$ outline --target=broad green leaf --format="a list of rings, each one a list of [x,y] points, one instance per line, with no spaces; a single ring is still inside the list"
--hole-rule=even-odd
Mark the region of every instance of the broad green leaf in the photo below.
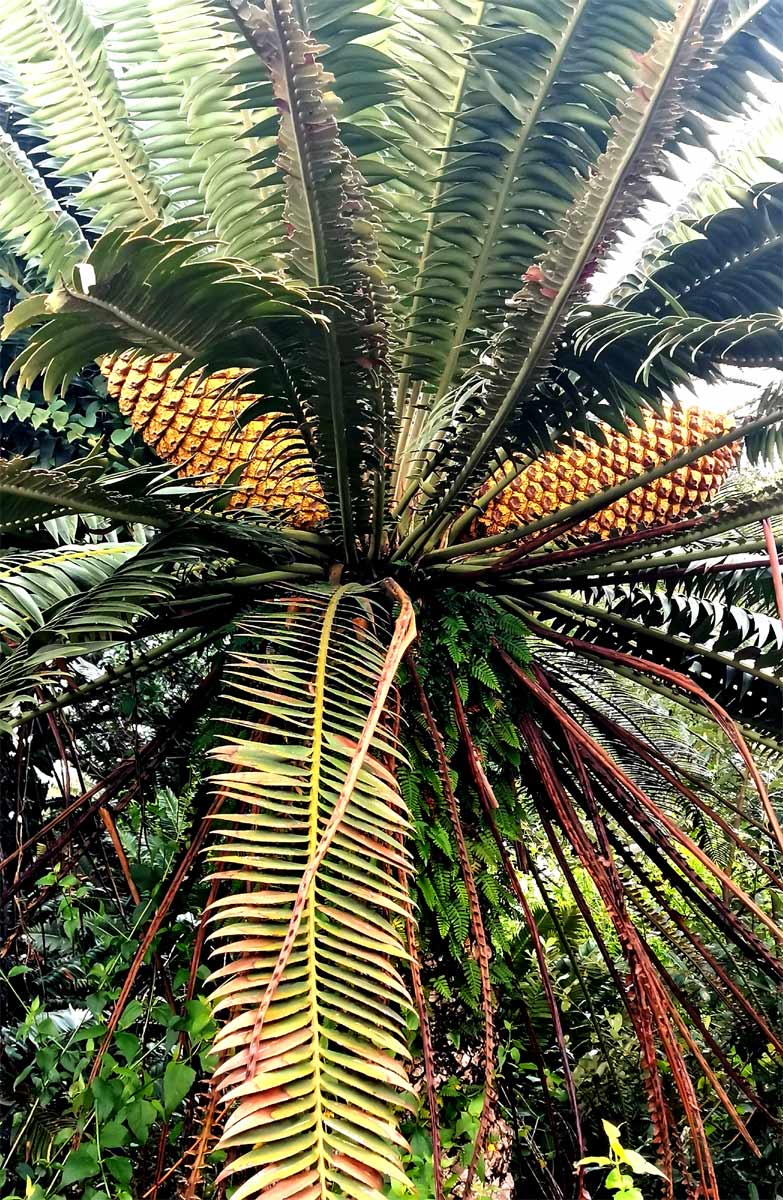
[[[167,1064],[164,1074],[163,1085],[163,1099],[164,1107],[167,1117],[172,1114],[189,1092],[196,1078],[196,1071],[187,1064],[179,1061],[172,1061]]]
[[[99,1173],[98,1147],[95,1142],[83,1142],[79,1147],[70,1151],[63,1166],[61,1181],[64,1186],[83,1181],[93,1177]]]

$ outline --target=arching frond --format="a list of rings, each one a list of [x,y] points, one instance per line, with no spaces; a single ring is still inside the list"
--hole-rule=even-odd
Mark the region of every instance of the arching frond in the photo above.
[[[609,642],[622,651],[681,672],[691,677],[737,720],[761,734],[779,738],[783,727],[783,680],[778,669],[783,639],[778,620],[755,613],[692,597],[666,597],[637,586],[630,593],[616,589],[603,595],[601,604],[592,604],[561,596],[542,601],[542,610],[556,626],[586,642]]]
[[[72,267],[87,256],[89,247],[76,222],[63,210],[30,160],[7,133],[0,129],[0,187],[2,191],[0,202],[0,233],[7,248],[41,270],[50,284],[59,276],[70,274]]]
[[[20,305],[5,319],[5,334],[11,334],[30,323],[43,321],[12,366],[22,387],[31,384],[44,369],[44,394],[49,398],[68,385],[81,366],[106,354],[124,350],[173,355],[171,367],[189,373],[243,363],[248,367],[247,386],[268,398],[268,408],[291,408],[291,379],[271,336],[284,322],[295,322],[299,337],[299,354],[307,337],[306,328],[314,338],[319,324],[327,320],[305,306],[308,298],[304,289],[284,283],[279,276],[262,273],[237,262],[202,257],[198,243],[183,237],[180,225],[129,233],[111,233],[98,241],[76,283],[61,282],[49,298],[37,297]],[[212,302],[215,288],[220,289],[222,304],[217,310]]]
[[[482,387],[455,412],[458,434],[450,436],[450,464],[441,487],[443,497],[418,533],[411,534],[408,545],[423,541],[444,511],[478,473],[488,454],[496,445],[513,412],[518,420],[530,419],[533,424],[538,404],[524,405],[524,398],[542,371],[575,292],[583,278],[600,239],[627,213],[630,196],[628,171],[631,163],[641,163],[644,153],[657,153],[659,131],[667,126],[673,104],[672,83],[691,55],[700,12],[698,4],[685,4],[671,24],[660,27],[654,44],[645,59],[645,80],[626,96],[613,120],[610,138],[589,180],[562,214],[566,236],[550,244],[521,291],[509,303],[511,311],[501,332],[494,339],[483,373]]]
[[[182,218],[198,218],[203,216],[204,206],[200,190],[201,170],[194,160],[194,148],[190,141],[188,125],[183,110],[183,89],[179,82],[167,77],[165,47],[154,22],[152,7],[148,0],[92,0],[91,7],[105,26],[104,48],[133,127],[147,154],[151,170],[161,190],[167,197],[167,216]],[[188,78],[198,77],[191,60]],[[195,41],[195,29],[190,32],[190,47]]]
[[[409,1102],[405,1069],[404,1014],[410,1002],[398,968],[406,956],[398,927],[408,908],[404,880],[410,863],[403,843],[408,819],[390,768],[398,754],[394,733],[381,719],[400,657],[412,634],[412,610],[402,612],[392,633],[373,593],[349,584],[333,592],[307,592],[271,604],[244,627],[249,649],[235,654],[230,670],[232,690],[244,715],[238,734],[214,753],[233,770],[214,781],[242,811],[220,814],[212,854],[217,876],[239,888],[213,906],[215,947],[229,962],[213,975],[215,1010],[234,1013],[217,1038],[217,1083],[230,1109],[219,1146],[238,1151],[222,1174],[225,1179],[252,1170],[233,1195],[248,1200],[287,1180],[287,1190],[325,1196],[330,1192],[381,1198],[384,1177],[406,1185],[399,1158],[404,1143],[395,1128],[394,1110]]]
[[[142,549],[138,543],[108,543],[91,545],[62,545],[55,550],[3,556],[0,560],[0,640],[12,644],[45,622],[47,610],[95,586],[107,578],[127,559]]]
[[[783,307],[781,276],[783,268],[783,183],[757,183],[747,191],[737,188],[732,189],[733,206],[689,225],[689,239],[662,252],[659,259],[653,263],[641,289],[627,300],[625,305],[630,311],[661,314],[673,306],[671,296],[692,315],[700,315],[714,321],[765,311],[772,312]]]
[[[161,548],[132,547],[131,552],[107,554],[107,546],[83,547],[82,564],[89,562],[89,572],[82,566],[80,587],[75,587],[74,551],[71,550],[71,593],[63,596],[61,602],[35,615],[19,637],[11,640],[11,648],[0,654],[0,710],[5,725],[11,725],[20,708],[34,706],[41,696],[35,692],[43,685],[65,676],[68,662],[125,642],[138,618],[149,617],[154,607],[175,595],[184,563],[199,556],[186,549],[171,551]],[[39,557],[25,579],[27,601],[33,599],[31,590],[37,576],[47,575]],[[51,587],[52,580],[64,591],[63,579],[68,578],[67,568],[62,566],[57,576],[50,567],[47,581]],[[39,582],[39,597],[43,598],[45,584]],[[17,585],[16,598],[21,601],[23,595]]]
[[[777,104],[765,110],[756,120],[741,127],[735,139],[726,147],[722,146],[704,170],[696,174],[684,197],[649,234],[632,272],[614,290],[609,298],[614,303],[620,303],[643,287],[645,277],[664,253],[683,242],[693,240],[693,225],[736,205],[737,196],[778,174],[774,164],[776,148],[783,137],[783,113]]]
[[[783,365],[783,196],[771,122],[710,167],[606,303],[591,303],[590,278],[660,175],[683,173],[670,152],[698,143],[700,175],[717,121],[748,116],[758,82],[780,77],[780,0],[339,0],[6,0],[1,15],[0,235],[14,283],[37,289],[6,317],[23,415],[30,387],[32,422],[92,359],[128,426],[169,465],[128,471],[96,454],[49,473],[29,460],[0,461],[0,533],[24,549],[0,559],[0,728],[59,735],[56,715],[141,676],[232,640],[216,800],[180,857],[131,963],[89,1078],[96,1079],[149,952],[210,828],[212,884],[188,978],[191,997],[209,927],[218,1061],[209,1113],[221,1135],[214,1188],[239,1200],[373,1200],[407,1186],[399,1110],[413,1104],[405,1067],[414,1026],[404,978],[413,976],[435,1155],[457,1152],[439,1139],[427,1004],[428,950],[439,960],[433,990],[466,1006],[463,1036],[479,1045],[484,1094],[466,1177],[455,1186],[469,1199],[492,1114],[505,1104],[494,1017],[532,961],[541,981],[522,985],[536,1097],[555,1131],[560,1072],[580,1153],[546,1165],[548,1195],[582,1194],[578,1072],[559,1004],[561,954],[607,1065],[612,1063],[568,927],[576,915],[635,1038],[667,1200],[677,1189],[719,1200],[700,1094],[712,1094],[752,1152],[765,1102],[692,996],[691,980],[756,1043],[783,1055],[770,997],[783,978],[778,908],[783,829],[751,744],[779,757],[783,724],[783,499],[778,478],[730,483],[748,459],[765,465],[783,452],[783,399],[779,382],[731,417],[677,405],[681,387],[707,388],[733,364]],[[748,784],[740,801],[683,731],[681,711]],[[412,885],[434,941],[416,961]],[[393,685],[415,624],[407,587],[419,606],[422,638]],[[165,1176],[174,1137],[161,1134],[151,1196]],[[42,875],[39,859],[13,882],[13,896]],[[189,1197],[213,1142],[199,1137]],[[445,1161],[432,1163],[435,1200],[448,1188]],[[98,659],[95,678],[79,679],[81,655]],[[551,1053],[536,1042],[544,1021],[555,1034]],[[416,877],[405,836],[412,819]],[[35,828],[13,854],[31,853]]]
[[[180,98],[180,115],[186,129],[184,144],[190,154],[189,169],[193,176],[208,227],[219,240],[217,254],[236,257],[264,269],[274,268],[281,235],[282,196],[278,180],[267,178],[269,172],[257,170],[254,161],[263,147],[253,135],[254,114],[240,103],[241,91],[234,74],[235,63],[244,48],[238,29],[216,18],[214,8],[200,0],[189,0],[174,7],[164,0],[148,0],[152,23],[161,48],[161,62],[158,69],[165,82],[175,88]]]
[[[771,82],[783,81],[783,68],[780,52],[783,48],[783,5],[777,0],[761,3],[750,0],[730,0],[714,5],[705,29],[705,68],[686,85],[683,96],[683,117],[676,139],[681,144],[709,145],[711,122],[729,121],[744,113],[757,112]]]
[[[9,0],[0,16],[0,35],[4,58],[11,61],[20,83],[22,104],[63,176],[74,181],[88,175],[87,182],[78,184],[73,191],[78,207],[99,228],[157,220],[164,214],[165,200],[150,170],[146,154],[129,121],[127,110],[107,61],[101,28],[90,18],[82,0]]]

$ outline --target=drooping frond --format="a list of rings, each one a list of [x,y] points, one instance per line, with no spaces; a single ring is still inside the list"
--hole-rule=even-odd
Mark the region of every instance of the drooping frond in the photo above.
[[[51,567],[47,579],[45,561],[39,553],[26,580],[26,596],[16,587],[16,600],[33,600],[31,589],[38,575],[45,577],[39,582],[38,598],[43,599],[47,585],[59,586],[61,601],[32,616],[20,637],[11,637],[0,655],[0,712],[13,724],[9,711],[36,704],[36,688],[65,674],[69,661],[109,648],[126,639],[137,619],[149,616],[155,606],[175,595],[184,564],[200,556],[184,547],[178,550],[135,547],[123,553],[112,543],[82,548],[81,580],[77,580],[76,548],[70,548],[71,572],[64,564],[56,574]],[[69,592],[62,581],[70,576]],[[59,551],[48,557],[56,561]]]
[[[296,390],[274,338],[286,335],[285,323],[293,321],[298,337],[297,346],[300,356],[309,335],[315,337],[317,325],[327,319],[306,308],[307,292],[280,279],[237,262],[201,257],[198,243],[183,237],[179,226],[128,233],[119,231],[105,235],[96,244],[75,283],[61,281],[49,297],[36,297],[20,305],[5,319],[6,336],[31,323],[43,321],[13,365],[21,386],[29,386],[43,371],[45,396],[50,397],[69,383],[84,364],[109,353],[128,350],[172,355],[170,369],[185,368],[187,373],[245,365],[247,385],[267,399],[267,408],[289,410],[295,405]],[[221,306],[214,306],[214,289],[220,289]]]
[[[107,542],[93,545],[64,545],[49,551],[7,555],[0,558],[0,638],[5,643],[17,641],[45,622],[47,610],[95,586],[107,578],[129,557],[137,553],[142,548],[136,543]]]
[[[562,396],[548,406],[542,403],[540,412],[557,414],[559,399],[574,422],[582,425],[592,415],[605,414],[614,423],[629,418],[638,420],[645,405],[659,409],[663,398],[673,393],[675,386],[699,378],[714,382],[722,365],[776,363],[783,353],[783,316],[775,305],[773,273],[776,248],[770,244],[767,264],[748,264],[746,279],[739,264],[709,272],[709,249],[699,258],[698,250],[672,259],[692,270],[693,283],[683,284],[686,302],[694,292],[693,312],[698,315],[700,306],[715,313],[732,312],[732,317],[692,315],[676,299],[669,306],[653,282],[643,296],[652,307],[654,294],[660,298],[653,312],[593,306],[578,309],[569,321],[556,363]],[[541,424],[516,416],[513,430],[521,440],[525,430],[530,448],[541,442]],[[764,311],[760,305],[747,317],[749,281],[758,275],[759,299],[770,299],[770,311]],[[556,416],[552,423],[558,435],[570,425],[567,418],[558,430]]]
[[[637,584],[631,592],[617,589],[602,594],[602,604],[593,604],[557,596],[542,603],[543,610],[556,626],[586,642],[608,640],[622,651],[692,676],[696,682],[740,722],[764,734],[778,737],[783,726],[783,679],[778,671],[783,645],[783,635],[777,620],[738,608],[685,596],[662,597]]]
[[[170,471],[142,469],[104,474],[101,460],[87,460],[49,471],[36,467],[29,459],[15,458],[0,463],[0,533],[15,535],[70,514],[82,514],[105,519],[110,525],[125,527],[138,524],[161,530],[192,531],[195,539],[202,544],[238,554],[242,560],[257,567],[285,566],[296,556],[322,558],[321,540],[308,534],[304,543],[296,530],[288,530],[266,516],[240,521],[209,509],[219,500],[214,491],[172,481]],[[322,576],[322,568],[300,564],[306,573]]]
[[[380,1198],[385,1177],[406,1184],[399,1160],[403,1142],[395,1127],[395,1110],[408,1102],[405,1071],[404,1014],[410,1002],[398,968],[406,954],[400,932],[408,906],[403,881],[410,865],[404,842],[408,818],[391,769],[399,754],[385,703],[402,654],[413,633],[412,609],[403,607],[392,631],[374,592],[350,584],[333,591],[298,593],[271,603],[244,627],[248,649],[236,652],[230,669],[233,696],[241,715],[238,733],[214,753],[232,769],[214,780],[240,811],[220,813],[212,855],[217,877],[239,888],[213,906],[215,949],[229,961],[213,973],[215,1011],[234,1013],[218,1035],[216,1081],[229,1110],[219,1146],[236,1151],[222,1177],[252,1171],[233,1196],[247,1200],[279,1185],[293,1194],[325,1198],[332,1193]]]

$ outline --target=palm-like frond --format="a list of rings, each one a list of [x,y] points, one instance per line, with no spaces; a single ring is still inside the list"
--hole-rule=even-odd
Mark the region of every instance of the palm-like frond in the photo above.
[[[108,63],[115,77],[133,128],[143,143],[151,171],[161,191],[167,198],[167,213],[174,217],[196,219],[204,216],[204,203],[200,188],[202,173],[194,159],[195,153],[183,107],[183,88],[171,75],[164,32],[156,24],[152,6],[130,3],[126,0],[95,0],[92,8],[104,26],[104,47]],[[208,83],[197,70],[191,52],[186,79],[196,80],[196,87]],[[191,24],[188,50],[199,40]],[[211,46],[207,46],[204,57],[209,64]],[[211,96],[213,117],[215,98]],[[229,115],[227,107],[223,119]]]
[[[243,1198],[262,1195],[285,1179],[291,1191],[326,1194],[328,1190],[379,1197],[384,1176],[405,1183],[392,1113],[407,1097],[403,1014],[409,1002],[398,967],[405,956],[398,925],[407,908],[405,877],[411,866],[403,843],[408,819],[391,768],[399,752],[383,708],[401,656],[413,633],[411,612],[401,614],[393,636],[372,592],[349,585],[332,592],[291,593],[290,600],[272,604],[242,630],[250,643],[246,652],[237,653],[229,670],[245,730],[214,753],[233,769],[214,781],[242,811],[218,816],[219,832],[212,851],[217,877],[239,884],[241,889],[215,905],[217,951],[229,961],[214,972],[216,1009],[235,1013],[219,1034],[217,1083],[231,1109],[219,1144],[241,1150],[223,1174],[254,1170],[234,1194]]]
[[[98,359],[107,352],[128,349],[173,355],[172,367],[198,372],[209,358],[213,370],[218,362],[248,365],[247,386],[261,389],[273,406],[290,407],[295,389],[271,335],[273,322],[293,320],[315,328],[319,320],[305,305],[307,293],[284,283],[281,279],[226,260],[200,257],[198,245],[184,238],[173,227],[160,237],[153,232],[108,234],[96,244],[75,283],[61,282],[49,298],[35,297],[19,306],[6,318],[5,332],[12,335],[22,322],[45,319],[13,366],[25,387],[40,373],[42,359],[48,364],[44,381],[45,396],[50,396],[69,383],[83,362],[83,347],[88,343],[91,356]],[[218,286],[225,301],[218,312],[208,302]],[[299,345],[307,339],[304,329],[298,329]]]
[[[690,239],[663,252],[663,262],[654,263],[641,289],[625,303],[634,312],[661,313],[672,303],[667,297],[673,297],[692,315],[701,315],[713,321],[765,311],[773,312],[781,306],[780,276],[783,259],[783,184],[766,182],[757,184],[747,191],[734,190],[735,207],[725,209],[689,225]]]
[[[447,473],[442,499],[419,533],[411,535],[405,548],[425,541],[426,534],[471,481],[478,482],[477,475],[513,414],[521,421],[528,415],[521,399],[540,374],[572,300],[602,236],[627,213],[630,196],[628,170],[643,150],[656,146],[660,128],[666,128],[672,103],[672,83],[692,52],[694,28],[698,21],[698,6],[684,5],[671,25],[662,26],[645,60],[645,82],[628,93],[611,123],[611,136],[587,183],[562,213],[566,237],[547,246],[522,290],[508,300],[511,312],[492,345],[483,383],[459,414],[459,433],[450,455],[453,464]]]
[[[231,255],[264,269],[274,268],[279,239],[282,198],[278,180],[266,181],[266,172],[255,166],[264,144],[252,138],[253,114],[240,105],[241,85],[235,76],[237,59],[244,49],[240,32],[228,22],[216,22],[213,10],[199,0],[173,8],[157,0],[149,5],[150,21],[160,46],[163,77],[179,100],[179,115],[186,133],[175,150],[189,152],[188,170],[199,198],[198,211],[209,231],[218,239],[218,253]],[[169,131],[163,147],[169,149],[172,139]]]
[[[58,275],[69,273],[73,265],[87,256],[88,246],[75,220],[62,209],[25,153],[6,132],[0,129],[0,177],[2,181],[3,197],[0,207],[0,233],[7,249],[42,269],[50,284]]]
[[[678,144],[710,144],[710,121],[726,121],[759,107],[770,81],[780,82],[783,77],[780,56],[774,52],[783,49],[781,34],[783,8],[778,0],[760,5],[750,0],[730,0],[714,6],[705,29],[706,70],[695,76],[683,90],[684,114],[678,133]]]
[[[5,56],[18,79],[22,104],[35,128],[42,133],[48,151],[66,178],[90,177],[74,190],[79,209],[99,227],[131,224],[161,219],[164,201],[149,168],[146,154],[128,119],[128,113],[106,59],[102,30],[91,20],[80,0],[16,0],[3,11],[0,27]]]
[[[18,584],[15,589],[17,604],[34,602],[33,589],[37,580],[41,600],[52,583],[64,594],[59,603],[50,604],[46,611],[33,612],[19,637],[5,638],[7,650],[0,654],[0,710],[5,714],[36,702],[36,688],[65,675],[67,663],[130,639],[135,621],[151,616],[155,607],[174,597],[186,563],[198,560],[199,554],[183,546],[179,551],[137,547],[110,555],[111,544],[82,548],[82,579],[78,580],[74,549],[70,548],[71,570],[66,555],[55,552],[43,560],[37,554],[28,565],[24,594]],[[55,574],[53,560],[62,559],[60,570]],[[62,581],[70,578],[70,596]],[[11,587],[10,572],[5,587]],[[22,564],[17,560],[14,565],[18,571]]]
[[[690,675],[739,721],[776,737],[781,729],[781,678],[778,672],[783,638],[779,621],[738,608],[687,596],[662,596],[636,585],[631,593],[615,589],[602,595],[600,605],[555,597],[543,603],[544,611],[555,618],[554,624],[585,641],[608,640],[639,657]]]
[[[646,53],[654,36],[654,19],[669,16],[664,4],[642,15],[629,4],[597,4],[586,1],[552,10],[533,4],[527,11],[482,4],[455,4],[437,12],[417,6],[402,30],[401,48],[407,56],[403,95],[407,130],[423,127],[443,156],[430,180],[410,151],[431,209],[417,275],[410,278],[411,299],[405,364],[411,373],[432,381],[437,396],[447,392],[465,365],[475,362],[488,328],[495,331],[504,321],[504,301],[518,289],[520,277],[547,247],[546,231],[559,223],[583,190],[585,179],[609,139],[611,118],[635,72],[633,55]],[[589,70],[590,88],[581,85],[579,74]],[[454,71],[449,57],[457,54],[459,66]]]
[[[272,0],[266,12],[240,0],[232,1],[231,8],[245,35],[269,70],[276,103],[281,114],[278,133],[278,164],[285,178],[285,219],[291,241],[291,268],[313,286],[334,288],[344,299],[346,308],[325,331],[313,404],[319,418],[320,435],[333,477],[342,535],[348,557],[353,557],[354,525],[363,533],[372,520],[376,538],[380,536],[383,513],[383,454],[389,440],[388,422],[391,418],[386,334],[387,294],[378,260],[375,215],[367,196],[364,181],[344,144],[326,99],[329,77],[319,62],[317,44],[300,23],[291,0]],[[374,501],[368,512],[365,499],[368,476]]]
[[[27,635],[32,629],[44,624],[46,611],[104,580],[126,559],[139,551],[139,544],[108,542],[94,545],[63,545],[54,550],[4,556],[0,561],[0,635],[6,643]]]

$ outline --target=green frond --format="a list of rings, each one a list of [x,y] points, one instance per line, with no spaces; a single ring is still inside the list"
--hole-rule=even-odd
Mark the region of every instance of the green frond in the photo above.
[[[290,0],[271,0],[267,9],[258,9],[243,0],[231,0],[231,10],[269,72],[279,113],[279,165],[286,180],[285,219],[291,243],[289,254],[291,268],[311,286],[334,288],[346,306],[324,335],[322,355],[310,365],[322,375],[312,401],[319,416],[320,444],[332,477],[331,488],[337,494],[337,514],[348,559],[354,555],[354,529],[363,534],[371,523],[377,540],[383,516],[383,450],[390,438],[391,397],[386,329],[387,291],[379,265],[375,214],[367,197],[365,183],[344,143],[326,97],[330,79],[319,61],[319,47],[301,25]],[[367,490],[372,492],[372,505],[367,504]]]
[[[396,781],[388,767],[399,755],[392,732],[378,724],[366,755],[356,758],[377,689],[389,671],[390,629],[372,591],[348,585],[331,592],[291,593],[289,599],[271,602],[243,627],[248,647],[235,653],[229,671],[232,698],[243,715],[231,740],[214,752],[231,770],[214,778],[226,797],[240,806],[238,813],[221,811],[211,855],[216,875],[238,889],[216,903],[211,914],[216,951],[230,960],[213,975],[215,1011],[234,1014],[218,1035],[216,1080],[230,1109],[219,1146],[237,1151],[222,1178],[253,1171],[234,1193],[235,1200],[250,1200],[284,1179],[293,1190],[381,1199],[384,1178],[405,1185],[394,1111],[409,1101],[405,1070],[404,1015],[410,1002],[398,968],[405,957],[399,924],[407,909],[405,877],[411,866],[403,842],[408,822]],[[335,805],[345,814],[334,829]],[[318,845],[328,847],[319,862]]]
[[[130,123],[128,113],[106,58],[103,30],[91,19],[82,0],[8,0],[0,16],[0,43],[19,80],[21,101],[32,123],[45,139],[46,149],[57,164],[60,175],[72,182],[75,203],[97,228],[160,220],[166,203],[152,174],[143,148]]]
[[[299,355],[326,319],[318,314],[305,290],[283,282],[280,276],[262,273],[238,262],[202,257],[199,242],[185,238],[182,225],[106,234],[96,244],[73,285],[62,280],[50,295],[19,304],[5,320],[4,336],[43,319],[12,366],[23,388],[42,374],[47,399],[66,387],[81,367],[103,355],[128,350],[151,354],[173,354],[172,369],[213,371],[242,364],[248,368],[242,386],[265,397],[269,409],[292,409],[297,392],[274,341],[284,346],[295,324]],[[215,288],[220,290],[221,305],[214,305]]]
[[[0,533],[16,534],[40,528],[42,524],[73,513],[102,518],[116,526],[144,525],[159,530],[177,530],[178,534],[192,533],[195,542],[224,554],[233,552],[245,563],[257,568],[283,567],[295,558],[321,558],[320,540],[302,542],[300,531],[286,529],[267,519],[240,519],[209,510],[219,496],[195,485],[176,485],[169,470],[147,469],[105,473],[101,459],[84,459],[50,471],[39,468],[30,459],[18,458],[0,462]],[[321,576],[321,569],[315,563],[299,563],[299,570]]]
[[[783,275],[783,183],[761,182],[746,190],[736,186],[731,189],[732,206],[688,225],[688,240],[664,249],[656,261],[652,262],[641,288],[626,301],[625,307],[634,312],[662,314],[672,305],[668,297],[674,297],[692,316],[700,315],[714,322],[783,308],[781,281]]]
[[[7,133],[0,128],[0,234],[7,249],[42,271],[50,284],[60,275],[69,275],[74,264],[86,258],[89,247],[74,219],[63,210],[30,160]]]
[[[422,40],[429,31],[427,9],[418,17],[417,44],[409,47],[406,67],[420,55],[437,77],[437,67],[460,88],[430,206],[430,226],[413,292],[405,365],[412,375],[431,381],[438,397],[447,392],[465,366],[475,363],[487,337],[503,325],[507,301],[517,290],[527,268],[548,248],[550,231],[557,228],[585,189],[585,180],[608,142],[611,119],[638,77],[638,58],[648,50],[655,34],[655,23],[672,15],[664,2],[645,11],[624,1],[578,0],[574,4],[507,6],[474,5],[475,29],[447,10],[433,31],[436,40],[450,30],[460,57],[452,63]]]
[[[738,115],[756,112],[768,93],[769,85],[783,80],[783,3],[779,0],[725,0],[715,5],[705,28],[705,69],[686,84],[683,93],[683,118],[676,139],[679,144],[710,145],[711,123],[735,120]]]
[[[441,531],[438,521],[469,485],[478,486],[487,475],[487,459],[512,417],[534,432],[544,423],[534,386],[546,365],[575,295],[591,265],[598,244],[622,223],[634,198],[632,182],[660,156],[660,138],[669,127],[676,104],[676,83],[694,50],[701,10],[698,0],[683,5],[672,22],[659,27],[654,43],[643,60],[643,79],[624,98],[612,122],[609,140],[588,180],[561,216],[563,235],[551,242],[520,290],[506,305],[511,310],[482,363],[481,383],[456,395],[451,428],[446,436],[449,453],[449,465],[440,471],[440,501],[403,543],[404,551],[424,541],[428,532]],[[446,459],[441,449],[435,461]]]
[[[783,113],[779,106],[770,106],[753,121],[741,125],[737,136],[725,147],[721,146],[706,168],[696,174],[684,197],[647,238],[633,270],[613,291],[608,299],[610,303],[621,304],[644,286],[644,280],[657,261],[674,246],[694,239],[694,226],[710,217],[736,205],[737,196],[780,173],[774,164],[775,153],[783,138]]]
[[[202,172],[194,161],[194,148],[190,141],[190,133],[183,109],[184,90],[179,81],[169,77],[166,48],[155,24],[150,0],[92,0],[91,8],[104,25],[104,48],[134,130],[144,148],[155,180],[167,199],[166,216],[177,218],[203,218],[204,204],[200,189]],[[195,77],[204,82],[192,65],[188,78]],[[190,36],[190,49],[196,41],[195,29]]]
[[[333,78],[331,103],[340,127],[341,138],[350,151],[361,161],[361,169],[372,181],[378,174],[381,180],[387,178],[388,168],[384,153],[388,148],[394,135],[387,117],[399,86],[392,76],[396,63],[389,44],[399,16],[367,0],[348,0],[337,6],[330,0],[299,0],[296,9],[301,25],[323,49],[323,67]],[[227,8],[229,0],[220,0]]]
[[[44,598],[45,588],[59,587],[63,598],[44,612],[30,612],[28,627],[20,640],[4,644],[4,653],[0,653],[0,710],[7,725],[20,709],[37,703],[36,688],[62,678],[71,660],[104,651],[126,640],[136,621],[151,614],[155,606],[175,596],[183,564],[199,556],[191,551],[138,546],[119,548],[113,543],[108,553],[105,546],[84,547],[79,571],[71,548],[71,571],[60,557],[60,569],[56,572],[54,559],[60,554],[53,551],[49,571],[40,555],[35,558],[25,576],[25,592],[16,587],[16,598],[20,603]],[[70,595],[63,581],[70,579]],[[23,568],[18,559],[11,565]]]
[[[779,466],[783,458],[783,431],[778,425],[773,423],[764,428],[760,428],[752,432],[744,441],[744,449],[752,465],[761,465],[772,462]],[[759,416],[771,413],[780,407],[783,400],[783,386],[777,380],[765,387],[755,402],[754,407]]]
[[[64,545],[53,550],[4,555],[0,559],[0,637],[3,643],[15,642],[46,622],[47,610],[96,586],[111,575],[124,562],[142,549],[139,543],[106,542],[100,544]]]
[[[652,397],[691,377],[709,377],[721,362],[735,363],[739,357],[775,361],[783,352],[783,312],[773,309],[766,312],[759,306],[747,316],[740,313],[726,318],[705,315],[646,313],[629,309],[584,308],[575,313],[569,324],[567,336],[571,343],[571,357],[563,353],[564,365],[584,373],[600,394],[603,385],[620,389],[627,384],[640,384]],[[689,303],[693,292],[703,296],[701,306],[716,312],[725,311],[738,312],[739,302],[730,303],[725,295],[730,289],[740,294],[747,290],[741,278],[729,278],[727,268],[727,279],[713,281],[712,287],[685,286]],[[772,288],[762,271],[759,281],[759,289]],[[707,276],[709,258],[706,254],[701,261],[701,268]],[[658,372],[658,388],[649,387]],[[628,378],[628,364],[632,364],[633,374]],[[657,290],[651,286],[648,298]],[[698,297],[693,309],[700,307]]]
[[[779,670],[783,648],[783,630],[780,621],[758,613],[691,596],[665,595],[638,583],[632,588],[603,589],[600,603],[586,603],[559,595],[542,601],[542,609],[557,627],[586,641],[596,641],[687,675],[742,724],[761,734],[779,738],[783,727],[783,677]]]
[[[257,116],[241,102],[241,89],[235,77],[236,60],[245,48],[235,24],[217,18],[213,7],[200,0],[188,0],[173,6],[165,0],[148,0],[152,24],[160,43],[161,59],[158,69],[164,81],[176,89],[186,133],[182,144],[190,152],[189,170],[193,175],[208,228],[219,238],[218,254],[239,258],[260,268],[270,269],[277,265],[277,253],[282,237],[282,193],[279,178],[255,166],[264,144],[253,135]]]
[[[75,462],[57,471],[40,470],[32,458],[14,458],[0,462],[0,495],[2,502],[0,509],[0,533],[20,532],[73,511],[70,506],[75,504],[75,511],[90,511],[91,487],[100,475],[100,469],[96,463]]]

